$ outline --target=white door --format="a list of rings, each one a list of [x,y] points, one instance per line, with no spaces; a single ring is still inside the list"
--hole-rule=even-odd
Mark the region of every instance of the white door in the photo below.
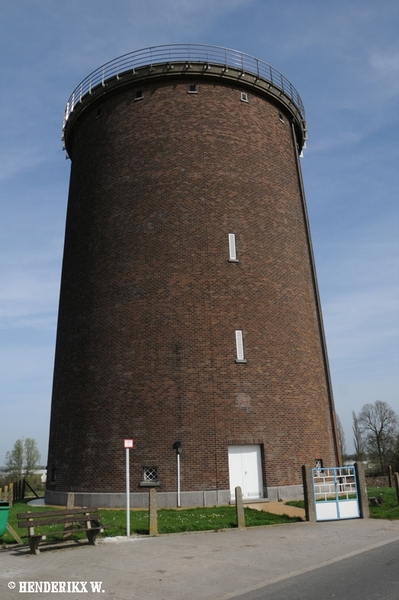
[[[263,497],[263,486],[260,445],[243,445],[241,446],[229,446],[228,451],[230,488],[231,500],[234,501],[235,497],[235,487],[240,486],[242,490],[243,500],[255,499]]]

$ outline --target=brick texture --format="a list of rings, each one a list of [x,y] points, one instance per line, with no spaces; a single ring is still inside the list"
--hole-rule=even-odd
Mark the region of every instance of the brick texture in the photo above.
[[[309,245],[289,114],[279,119],[280,108],[257,93],[248,93],[248,103],[240,100],[240,87],[200,80],[195,94],[188,93],[188,81],[160,79],[105,94],[82,111],[68,135],[68,151],[72,161],[58,325],[48,465],[58,473],[52,488],[59,491],[124,492],[124,438],[134,438],[135,449],[131,453],[131,491],[142,491],[143,466],[157,466],[161,491],[176,490],[176,456],[173,443],[181,440],[181,490],[229,489],[228,444],[261,444],[264,486],[301,484],[301,465],[322,457],[325,465],[337,463],[332,412]],[[246,364],[235,363],[235,329],[243,330]],[[228,233],[235,233],[238,263],[228,261]],[[143,91],[143,100],[135,100],[137,90]]]

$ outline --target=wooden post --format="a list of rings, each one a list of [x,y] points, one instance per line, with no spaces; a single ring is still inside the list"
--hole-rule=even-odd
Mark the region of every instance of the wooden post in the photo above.
[[[240,486],[237,486],[235,489],[236,516],[237,522],[237,526],[240,530],[245,528],[245,519],[243,503],[242,494],[242,490]]]
[[[157,510],[156,489],[152,488],[149,493],[149,536],[158,536]]]
[[[396,491],[398,504],[399,506],[399,473],[397,472],[395,472],[394,475]]]
[[[304,495],[305,505],[305,509],[306,521],[315,523],[317,519],[316,518],[316,512],[314,495],[313,490],[313,480],[312,467],[309,465],[302,465],[302,474]]]
[[[393,488],[393,474],[392,467],[390,464],[388,467],[388,479],[390,489],[392,486]]]
[[[13,505],[14,497],[13,483],[10,483],[8,487],[8,500],[10,507]]]
[[[64,528],[63,539],[71,539],[72,535],[73,523],[65,523]],[[74,502],[75,498],[74,493],[69,492],[67,496],[67,500],[66,509],[73,509],[74,507]]]
[[[7,523],[6,528],[8,532],[15,540],[18,544],[23,544],[23,542],[22,540],[17,533],[11,526],[9,523]]]
[[[360,462],[356,462],[354,465],[356,474],[357,486],[358,497],[360,517],[363,518],[369,518],[370,515],[368,497],[366,484],[364,463]]]

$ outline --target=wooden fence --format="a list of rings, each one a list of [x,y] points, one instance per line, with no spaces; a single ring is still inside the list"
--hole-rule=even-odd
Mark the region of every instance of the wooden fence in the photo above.
[[[26,479],[22,479],[4,486],[4,488],[0,488],[0,500],[7,501],[12,506],[16,501],[24,500],[26,496],[27,488],[31,491],[36,498],[40,498],[36,492],[30,485]]]

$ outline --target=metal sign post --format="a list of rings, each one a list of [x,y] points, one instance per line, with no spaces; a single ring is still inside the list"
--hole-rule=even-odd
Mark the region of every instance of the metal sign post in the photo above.
[[[177,441],[173,444],[173,448],[176,450],[177,470],[177,507],[181,507],[181,496],[180,475],[180,455],[182,451],[182,447],[181,441]]]
[[[124,446],[126,453],[126,525],[127,537],[131,536],[130,535],[130,458],[129,454],[130,448],[133,448],[133,439],[124,439]]]

